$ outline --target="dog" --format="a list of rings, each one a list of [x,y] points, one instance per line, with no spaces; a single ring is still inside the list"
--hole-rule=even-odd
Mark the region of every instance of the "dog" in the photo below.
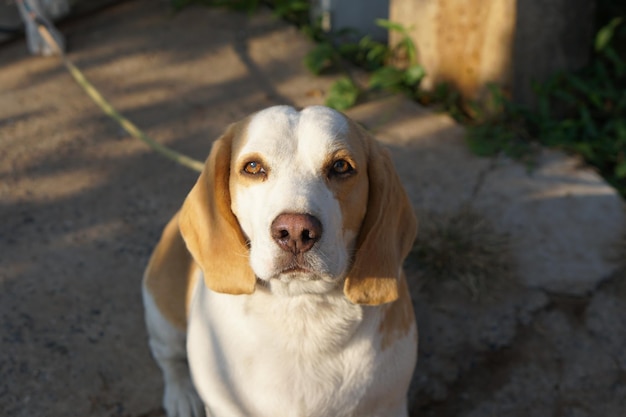
[[[393,417],[407,416],[407,392],[417,357],[417,330],[410,296],[402,264],[416,237],[417,220],[387,151],[366,131],[340,112],[318,105],[299,111],[288,106],[274,106],[231,125],[213,145],[200,176],[177,213],[166,226],[146,268],[142,285],[150,349],[163,374],[165,384],[163,405],[168,416],[250,417],[254,416]]]

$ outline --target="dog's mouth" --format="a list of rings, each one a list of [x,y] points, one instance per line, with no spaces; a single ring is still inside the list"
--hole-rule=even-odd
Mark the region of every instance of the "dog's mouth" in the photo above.
[[[293,296],[305,294],[324,294],[337,288],[339,281],[338,276],[325,270],[325,266],[320,260],[313,256],[282,256],[284,257],[275,258],[273,264],[273,272],[267,276],[267,278],[261,281],[262,286],[277,294]]]
[[[276,258],[275,263],[276,270],[281,274],[290,273],[315,273],[315,268],[311,265],[315,263],[315,261],[305,254],[292,255],[292,254],[287,255],[285,254]]]
[[[277,270],[276,278],[283,280],[286,279],[290,280],[297,279],[311,280],[316,279],[318,275],[313,267],[303,259],[292,258],[284,261],[281,266],[279,263]]]
[[[290,275],[305,274],[309,275],[315,273],[310,266],[303,262],[291,262],[280,269],[280,275]]]
[[[339,267],[333,262],[332,255],[328,255],[320,251],[312,250],[307,252],[294,254],[284,251],[270,254],[266,254],[267,258],[261,257],[253,257],[257,253],[252,253],[251,259],[251,263],[255,272],[259,278],[267,283],[279,283],[288,284],[323,282],[334,282],[343,277],[344,271],[344,267]]]

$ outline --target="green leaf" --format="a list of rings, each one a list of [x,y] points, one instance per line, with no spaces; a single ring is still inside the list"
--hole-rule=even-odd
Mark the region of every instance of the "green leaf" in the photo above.
[[[578,99],[570,92],[566,90],[556,90],[553,94],[556,99],[558,99],[564,103],[571,105],[576,105],[574,104],[578,103]]]
[[[328,92],[328,95],[326,101],[326,105],[337,110],[344,110],[353,106],[356,102],[360,93],[359,89],[349,78],[345,77],[338,80],[333,84]]]
[[[598,52],[602,52],[611,41],[614,35],[616,28],[622,23],[623,17],[617,17],[612,19],[609,23],[600,29],[596,35],[595,42],[595,50]]]
[[[486,141],[473,138],[467,138],[468,147],[472,153],[478,156],[487,157],[493,156],[497,154],[501,151],[499,145]]]
[[[282,1],[278,1],[274,3],[274,7],[273,14],[279,18],[286,18],[290,16],[288,15],[306,12],[309,10],[309,5],[306,1],[294,0],[284,0]]]
[[[359,45],[365,52],[365,58],[370,67],[378,67],[384,65],[386,59],[389,55],[390,51],[387,45],[382,43],[371,40],[367,42],[360,42]]]
[[[275,8],[280,8],[284,12],[298,12],[305,11],[309,10],[310,6],[308,1],[304,0],[277,0],[273,3]]]
[[[334,58],[334,50],[333,46],[329,43],[320,43],[305,56],[304,61],[305,66],[310,70],[313,74],[318,75],[326,68],[332,65]]]
[[[626,60],[622,59],[613,48],[609,46],[603,51],[606,58],[614,65],[617,76],[622,76],[626,74]]]
[[[620,163],[615,167],[614,174],[618,179],[622,179],[626,178],[626,161]]]
[[[391,66],[387,66],[379,69],[373,72],[370,78],[369,83],[369,87],[373,89],[397,89],[401,87],[404,79],[405,73],[401,70]]]
[[[568,74],[566,77],[567,82],[574,88],[578,90],[582,94],[586,96],[593,94],[595,92],[592,87],[588,84],[587,80],[581,77],[576,75]]]
[[[586,107],[581,107],[580,110],[581,121],[586,131],[587,135],[591,138],[598,138],[598,131],[596,127],[595,123],[589,111]]]
[[[376,23],[377,26],[381,27],[390,31],[395,31],[405,35],[409,34],[408,33],[407,29],[402,25],[398,23],[396,23],[386,19],[376,19],[375,23]]]
[[[419,84],[426,74],[425,69],[420,65],[413,65],[406,70],[404,76],[404,81],[407,85],[414,86]]]
[[[626,122],[622,119],[617,119],[617,118],[613,120],[614,127],[613,125],[613,127],[616,137],[616,142],[620,144],[625,144],[626,146]]]
[[[577,142],[567,149],[571,148],[585,158],[589,160],[595,158],[595,151],[593,147],[590,143],[586,142]],[[563,138],[559,142],[564,143]]]
[[[398,47],[404,49],[410,65],[415,65],[417,62],[417,50],[412,39],[408,36],[406,36],[399,42]]]
[[[486,157],[495,155],[509,148],[514,135],[505,126],[489,125],[479,125],[468,128],[466,136],[466,140],[471,151],[476,155]]]

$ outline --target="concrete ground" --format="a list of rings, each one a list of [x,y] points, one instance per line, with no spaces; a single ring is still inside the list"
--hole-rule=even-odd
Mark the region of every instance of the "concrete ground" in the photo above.
[[[623,201],[595,173],[572,158],[553,152],[541,152],[535,170],[502,158],[489,159],[472,156],[463,144],[463,129],[445,115],[426,110],[397,96],[362,104],[348,113],[374,131],[390,150],[424,227],[432,216],[451,216],[468,207],[511,245],[509,281],[474,298],[455,281],[424,282],[413,259],[408,261],[420,331],[420,357],[410,396],[411,416],[451,416],[626,416],[626,277],[618,258],[626,227]],[[140,293],[141,273],[164,224],[178,208],[197,174],[164,159],[124,133],[94,105],[55,58],[29,57],[24,40],[0,45],[0,416],[160,416],[161,377],[147,349]],[[302,58],[312,46],[297,30],[262,13],[249,16],[221,10],[191,7],[175,15],[164,1],[135,0],[61,26],[73,60],[110,101],[156,140],[201,160],[207,155],[212,140],[230,123],[266,106],[277,104],[320,105],[336,74],[316,78],[303,69]]]

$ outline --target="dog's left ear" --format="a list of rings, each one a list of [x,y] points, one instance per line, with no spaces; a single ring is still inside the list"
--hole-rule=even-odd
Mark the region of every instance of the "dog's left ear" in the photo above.
[[[185,200],[180,212],[179,227],[188,249],[203,271],[206,285],[216,292],[231,294],[250,294],[254,292],[256,279],[248,261],[248,248],[239,224],[231,209],[231,201],[229,189],[230,167],[232,147],[232,142],[237,130],[237,125],[231,125],[225,134],[214,143],[201,175]]]
[[[405,191],[401,183],[388,151],[366,132],[357,126],[368,149],[368,166],[367,171],[369,183],[368,207],[358,237],[355,258],[344,284],[344,292],[348,299],[357,304],[376,305],[394,301],[398,298],[398,286],[403,262],[411,248],[417,233],[417,220]]]

